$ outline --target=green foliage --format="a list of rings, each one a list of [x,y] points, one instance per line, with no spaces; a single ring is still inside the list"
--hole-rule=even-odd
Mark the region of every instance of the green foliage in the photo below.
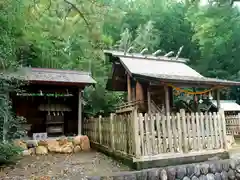
[[[195,1],[187,0],[183,1],[155,0],[140,0],[136,1],[118,0],[102,0],[98,1],[94,0],[71,1],[67,0],[51,1],[44,0],[36,1],[31,0],[19,1],[8,0],[0,3],[1,14],[0,19],[1,25],[0,30],[0,70],[7,70],[14,68],[18,65],[50,68],[71,69],[89,71],[98,82],[97,86],[87,88],[84,93],[84,97],[87,104],[84,109],[85,113],[90,115],[105,114],[113,111],[115,106],[122,101],[123,97],[122,93],[109,92],[105,90],[106,79],[109,74],[111,67],[109,63],[105,61],[102,50],[110,48],[115,44],[122,50],[128,50],[131,46],[133,52],[139,52],[143,49],[148,48],[149,54],[161,48],[163,54],[173,50],[176,54],[180,46],[184,46],[180,56],[190,58],[189,65],[197,69],[204,75],[235,80],[239,80],[240,58],[239,48],[240,38],[239,9],[231,7],[231,1],[215,1],[205,6],[200,6],[200,1]],[[230,96],[236,98],[237,91]]]
[[[25,120],[24,118],[20,117],[16,117],[12,111],[11,103],[9,98],[9,94],[13,92],[16,92],[17,88],[20,83],[19,81],[13,78],[1,78],[0,81],[0,142],[7,142],[12,140],[13,139],[22,137],[25,133],[21,125]]]
[[[19,147],[16,147],[14,144],[10,143],[1,143],[0,141],[0,166],[2,165],[16,162],[20,157],[20,155],[22,151],[23,150]]]

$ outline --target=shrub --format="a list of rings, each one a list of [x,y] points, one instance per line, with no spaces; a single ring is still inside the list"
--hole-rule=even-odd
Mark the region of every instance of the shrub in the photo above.
[[[16,162],[21,156],[20,156],[23,150],[22,148],[18,147],[11,143],[6,143],[0,142],[0,165],[12,163]]]

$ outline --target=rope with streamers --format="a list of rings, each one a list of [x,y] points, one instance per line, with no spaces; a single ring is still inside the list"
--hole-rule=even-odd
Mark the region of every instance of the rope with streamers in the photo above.
[[[205,94],[214,90],[215,89],[223,88],[223,86],[216,86],[211,88],[207,90],[195,92],[190,91],[182,89],[171,84],[166,84],[170,87],[171,87],[177,91],[191,95],[200,95]]]

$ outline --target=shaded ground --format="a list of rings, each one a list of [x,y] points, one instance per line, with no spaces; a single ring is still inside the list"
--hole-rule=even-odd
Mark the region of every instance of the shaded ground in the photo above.
[[[0,179],[7,180],[29,180],[29,179],[33,180],[37,180],[41,177],[46,176],[51,177],[51,179],[62,180],[78,180],[83,179],[87,176],[104,175],[108,175],[114,172],[125,171],[130,169],[126,166],[125,166],[98,152],[93,151],[91,152],[82,152],[70,155],[61,154],[57,154],[44,156],[29,156],[25,157],[21,160],[20,160],[18,164],[12,167],[8,167],[4,169],[0,172]]]
[[[240,158],[240,138],[235,138],[236,146],[235,144],[229,152],[230,158]]]

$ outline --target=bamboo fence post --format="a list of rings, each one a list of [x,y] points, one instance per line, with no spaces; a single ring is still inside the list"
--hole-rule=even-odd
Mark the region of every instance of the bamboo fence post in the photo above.
[[[102,117],[100,114],[99,119],[99,125],[98,123],[99,127],[99,143],[102,144],[102,126],[101,125]]]
[[[222,126],[222,128],[223,132],[222,130],[223,136],[223,148],[226,149],[227,149],[227,145],[226,130],[226,126],[225,117],[224,110],[222,109],[219,110],[220,116],[221,118],[220,119]]]
[[[184,109],[180,109],[180,115],[182,119],[182,123],[183,137],[182,137],[184,142],[183,145],[183,150],[184,152],[188,152],[188,141],[187,136],[186,121],[185,110]]]
[[[110,132],[111,146],[111,147],[113,151],[115,149],[114,144],[115,146],[114,138],[115,140],[114,133],[114,118],[115,114],[111,113],[110,116]]]
[[[139,120],[140,120],[137,113],[137,109],[134,109],[133,114],[133,119],[132,117],[133,123],[133,127],[132,131],[133,129],[134,143],[134,147],[136,158],[140,158],[141,154],[140,143],[139,128]]]

